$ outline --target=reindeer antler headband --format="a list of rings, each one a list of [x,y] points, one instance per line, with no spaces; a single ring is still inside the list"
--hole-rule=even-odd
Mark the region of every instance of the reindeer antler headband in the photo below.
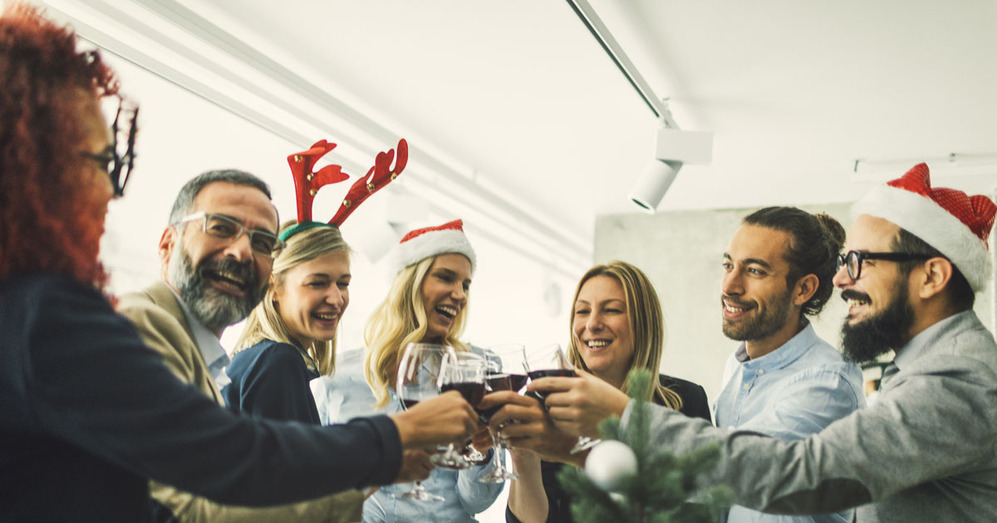
[[[377,153],[373,166],[368,171],[366,175],[359,179],[352,185],[335,215],[328,223],[312,221],[312,208],[314,197],[322,187],[347,180],[350,176],[343,172],[340,165],[331,164],[315,172],[314,167],[318,160],[338,145],[324,140],[318,141],[307,150],[287,156],[295,186],[298,223],[279,234],[282,242],[298,232],[321,226],[332,226],[339,227],[346,219],[362,202],[396,178],[404,169],[407,163],[408,149],[406,139],[400,139],[397,146],[397,159],[394,149]],[[390,167],[394,160],[394,168]]]

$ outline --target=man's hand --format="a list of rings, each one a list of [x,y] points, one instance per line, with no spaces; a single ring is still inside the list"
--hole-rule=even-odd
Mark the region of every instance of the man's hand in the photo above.
[[[546,399],[545,403],[550,417],[557,428],[566,433],[577,436],[599,437],[598,424],[603,420],[613,415],[622,416],[630,398],[615,387],[597,377],[580,369],[576,369],[577,378],[557,377],[541,378],[531,383],[527,390],[540,392]]]
[[[421,401],[407,410],[389,416],[394,422],[398,430],[403,450],[429,448],[456,443],[462,445],[478,428],[478,417],[474,410],[457,391],[449,391],[433,398]]]
[[[402,466],[394,483],[405,483],[424,480],[428,478],[434,467],[429,458],[431,453],[422,449],[416,449],[412,450],[407,450],[403,452]]]
[[[576,464],[581,456],[569,454],[577,438],[557,429],[541,404],[534,398],[521,396],[509,390],[487,394],[478,407],[483,408],[504,404],[491,418],[490,427],[500,433],[501,437],[505,438],[511,448],[518,450],[528,450],[548,461],[555,461]]]

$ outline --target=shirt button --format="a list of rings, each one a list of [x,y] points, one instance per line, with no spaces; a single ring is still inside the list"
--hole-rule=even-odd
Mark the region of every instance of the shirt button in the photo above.
[[[765,372],[765,370],[763,369],[759,369],[759,374],[764,374]]]
[[[742,386],[745,391],[749,390],[750,387],[748,383],[746,383]]]

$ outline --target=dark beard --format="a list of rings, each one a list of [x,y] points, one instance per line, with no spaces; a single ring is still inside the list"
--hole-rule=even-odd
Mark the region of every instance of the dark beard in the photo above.
[[[722,330],[725,336],[732,340],[739,341],[755,341],[767,338],[782,329],[786,323],[787,312],[790,306],[790,289],[784,295],[770,300],[766,305],[770,306],[764,314],[756,316],[752,321],[738,325],[729,323],[724,319],[722,323]],[[728,301],[738,305],[732,298],[728,297]],[[721,304],[724,302],[722,297]]]
[[[170,265],[169,278],[179,293],[181,298],[196,319],[212,331],[219,332],[231,325],[246,318],[252,310],[261,300],[266,290],[260,286],[255,273],[249,263],[240,263],[228,258],[214,261],[204,260],[196,269],[187,253],[180,249],[177,253],[178,257],[177,262]],[[214,272],[223,271],[238,275],[247,285],[247,296],[241,298],[223,293],[208,286],[205,281],[204,272],[209,270]]]
[[[886,352],[900,348],[905,342],[914,321],[914,312],[909,300],[908,292],[906,287],[899,285],[890,302],[884,310],[873,316],[854,325],[849,325],[846,320],[842,327],[842,349],[845,357],[858,364],[870,362]],[[869,297],[853,291],[843,291],[842,299],[867,299]]]

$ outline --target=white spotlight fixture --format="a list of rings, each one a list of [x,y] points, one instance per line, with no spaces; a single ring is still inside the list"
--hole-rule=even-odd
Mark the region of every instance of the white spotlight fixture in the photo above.
[[[682,166],[682,162],[653,159],[644,168],[630,192],[629,198],[646,212],[653,213],[677,175]]]
[[[698,164],[710,164],[712,157],[712,133],[683,131],[672,128],[662,127],[657,133],[654,159],[645,167],[629,194],[630,199],[643,210],[653,214],[681,168],[685,163]]]

